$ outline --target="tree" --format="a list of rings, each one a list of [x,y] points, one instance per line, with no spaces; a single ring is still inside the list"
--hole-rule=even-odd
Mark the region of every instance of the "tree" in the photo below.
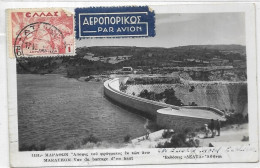
[[[166,98],[165,101],[165,103],[178,106],[182,106],[183,104],[180,99],[178,99],[175,95],[175,90],[174,92],[173,88],[169,89],[165,89],[164,93]]]
[[[148,98],[149,94],[147,89],[145,89],[141,91],[139,95],[139,97],[144,98]]]

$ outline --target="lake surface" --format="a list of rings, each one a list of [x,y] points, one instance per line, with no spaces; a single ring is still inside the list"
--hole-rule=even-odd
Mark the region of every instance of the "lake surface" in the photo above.
[[[128,134],[133,138],[141,136],[146,133],[145,125],[148,120],[140,116],[130,112],[112,103],[105,98],[103,92],[103,83],[99,82],[82,82],[75,79],[66,78],[60,75],[45,75],[17,74],[18,102],[18,119],[19,141],[19,145],[45,144],[48,150],[63,149],[68,144],[70,144],[76,141],[80,141],[91,134],[103,141],[106,141],[110,143],[122,143],[125,136]]]

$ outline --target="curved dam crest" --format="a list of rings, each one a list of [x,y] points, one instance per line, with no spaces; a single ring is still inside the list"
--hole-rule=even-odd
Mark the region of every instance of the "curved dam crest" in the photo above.
[[[186,106],[180,107],[160,102],[149,100],[135,96],[119,91],[120,81],[117,77],[114,79],[108,80],[104,82],[104,93],[107,97],[121,105],[143,112],[148,115],[153,116],[151,117],[156,118],[156,122],[159,126],[167,128],[172,128],[176,130],[180,130],[188,127],[193,128],[201,128],[204,124],[209,122],[211,119],[225,121],[224,113],[221,111],[215,108],[203,106]]]

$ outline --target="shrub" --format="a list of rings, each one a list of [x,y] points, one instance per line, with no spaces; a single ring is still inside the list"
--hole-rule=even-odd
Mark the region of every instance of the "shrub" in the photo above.
[[[199,106],[194,102],[190,103],[189,102],[189,106]]]
[[[172,135],[170,142],[166,142],[163,144],[160,143],[155,147],[160,148],[175,148],[192,147],[198,147],[200,142],[199,141],[198,139],[194,139],[194,137],[188,137],[187,134],[183,133],[176,133]]]
[[[71,150],[75,149],[75,147],[73,143],[71,144],[66,145],[65,150]]]
[[[185,105],[181,102],[182,101],[175,96],[175,92],[173,88],[169,89],[165,89],[165,91],[163,92],[158,94],[154,92],[150,92],[146,89],[142,90],[139,95],[139,97],[155,101],[159,101],[163,99],[165,99],[165,103],[178,106],[182,106]]]
[[[152,132],[153,132],[163,129],[163,128],[158,125],[157,124],[155,121],[149,120],[148,119],[147,124],[145,128],[151,131]]]
[[[125,92],[127,89],[127,85],[125,85],[121,83],[119,87],[119,90],[123,92]]]
[[[173,134],[173,132],[170,132],[168,128],[165,132],[165,129],[164,132],[162,134],[162,138],[168,138],[172,136]]]
[[[131,137],[131,135],[127,134],[124,138],[124,142],[127,143],[130,141]]]
[[[147,89],[145,89],[141,91],[139,95],[139,97],[144,98],[148,99],[147,98],[149,97],[149,93]]]
[[[223,122],[222,125],[223,126],[235,124],[240,124],[247,123],[248,121],[248,115],[245,116],[245,118],[242,114],[238,113],[233,113],[235,114],[231,114],[226,116],[226,121]]]
[[[184,133],[187,134],[192,133],[192,128],[190,127],[188,127],[184,129]]]
[[[84,145],[90,142],[91,143],[96,143],[100,141],[99,139],[92,134],[91,134],[87,137],[82,139],[82,144]]]
[[[249,141],[249,136],[243,136],[242,140],[240,141]]]
[[[176,148],[183,147],[187,147],[186,143],[185,145],[185,141],[186,137],[185,134],[181,133],[176,133],[178,134],[174,134],[171,139],[170,142],[166,142],[163,144],[159,144],[161,145],[156,147],[169,148]]]
[[[95,79],[94,78],[93,76],[90,76],[86,78],[85,81],[87,82],[91,80],[91,79]]]
[[[128,84],[130,85],[135,84],[140,84],[144,85],[151,84],[171,84],[180,83],[180,78],[176,77],[177,78],[170,78],[166,77],[168,78],[154,77],[156,78],[136,78],[132,79],[134,78],[128,80],[127,83]]]
[[[155,95],[155,99],[156,101],[160,101],[160,100],[164,99],[165,95],[164,97],[164,92],[160,93]]]
[[[165,89],[164,93],[166,98],[165,101],[165,103],[173,105],[180,106],[185,105],[181,102],[182,101],[175,96],[175,92],[173,88],[169,89]]]
[[[194,85],[193,87],[192,85],[189,90],[189,92],[193,92],[195,89]]]
[[[19,151],[42,151],[46,150],[46,145],[44,144],[34,145],[36,144],[29,145],[23,144],[19,146]]]
[[[99,141],[101,141],[97,138],[92,134],[91,134],[88,139],[89,142],[96,143]]]
[[[45,144],[41,144],[39,147],[39,151],[44,151],[46,149],[46,145]]]

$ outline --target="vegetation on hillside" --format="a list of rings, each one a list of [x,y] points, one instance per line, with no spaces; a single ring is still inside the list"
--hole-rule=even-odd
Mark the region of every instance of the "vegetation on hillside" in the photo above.
[[[182,132],[177,132],[172,134],[174,135],[171,135],[170,141],[166,141],[165,143],[160,143],[155,147],[160,148],[176,148],[193,147],[199,147],[200,141],[196,138],[196,134],[188,129],[186,129]]]
[[[143,77],[141,78],[131,78],[127,80],[126,84],[129,85],[140,85],[138,84],[142,85],[157,84],[172,84],[179,83],[181,82],[179,77],[149,77],[147,78]]]
[[[188,46],[169,48],[163,48],[153,47],[149,48],[141,47],[106,47],[102,46],[98,47],[88,47],[76,48],[76,56],[52,57],[19,58],[17,60],[17,73],[33,73],[37,74],[58,73],[66,74],[70,77],[89,76],[87,75],[99,74],[116,69],[120,69],[125,66],[132,66],[133,68],[152,69],[156,67],[179,66],[177,67],[194,66],[210,66],[207,64],[203,63],[203,60],[209,60],[215,58],[229,60],[229,64],[232,64],[234,60],[239,60],[246,61],[245,52],[245,47],[238,45],[213,45],[211,46],[200,45],[196,46]],[[112,64],[100,61],[91,61],[83,57],[88,53],[90,53],[97,57],[98,56],[109,57],[109,56],[132,55],[132,57],[128,60],[123,61],[116,64]],[[199,62],[193,61],[187,61],[187,59],[198,59]]]
[[[160,93],[150,92],[147,90],[146,89],[140,92],[139,97],[144,98],[149,100],[158,101],[163,101],[163,99],[165,103],[177,106],[183,106],[184,104],[182,101],[175,96],[175,92],[173,88],[169,88],[171,89],[165,89],[165,91]]]

